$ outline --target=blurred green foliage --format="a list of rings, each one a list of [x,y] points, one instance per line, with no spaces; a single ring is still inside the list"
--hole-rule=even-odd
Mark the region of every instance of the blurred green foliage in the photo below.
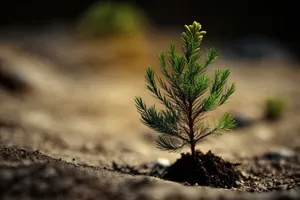
[[[141,33],[148,23],[147,19],[143,12],[137,7],[133,5],[127,3],[107,2],[100,2],[92,5],[80,18],[78,24],[78,30],[81,35],[88,36],[118,35],[129,34],[137,34]]]
[[[266,119],[274,121],[281,119],[283,117],[284,111],[286,105],[284,101],[280,99],[276,98],[270,98],[265,101],[265,115]]]

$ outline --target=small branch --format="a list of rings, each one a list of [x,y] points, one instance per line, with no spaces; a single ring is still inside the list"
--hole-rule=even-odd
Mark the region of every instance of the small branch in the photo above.
[[[218,130],[215,128],[213,130],[198,138],[197,138],[196,142],[197,142],[206,137],[209,135],[214,134],[212,133]]]
[[[179,126],[184,130],[187,135],[188,136],[189,136],[189,132],[187,128],[188,127],[186,127],[179,123]]]

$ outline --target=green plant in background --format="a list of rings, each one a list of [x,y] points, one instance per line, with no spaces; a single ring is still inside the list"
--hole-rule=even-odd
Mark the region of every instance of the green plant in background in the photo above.
[[[140,9],[133,5],[127,3],[107,2],[97,3],[91,6],[83,15],[79,20],[78,25],[78,30],[80,34],[88,36],[98,36],[116,34],[135,34],[140,32],[144,28],[147,23],[147,19]]]
[[[205,73],[208,67],[217,57],[217,50],[213,48],[206,52],[206,58],[204,64],[198,64],[201,57],[200,51],[200,46],[203,36],[206,32],[201,30],[201,25],[195,21],[192,25],[186,26],[181,38],[182,42],[182,46],[183,56],[179,55],[176,50],[173,42],[170,45],[168,54],[169,56],[168,68],[164,52],[159,55],[160,68],[165,80],[157,76],[151,67],[147,69],[145,77],[146,83],[146,88],[164,105],[165,109],[157,110],[156,106],[147,107],[141,97],[136,97],[135,102],[137,109],[141,116],[141,122],[160,134],[156,142],[158,149],[174,152],[178,152],[186,145],[190,146],[192,156],[195,158],[195,148],[196,144],[206,137],[221,131],[227,131],[232,129],[235,125],[235,121],[231,114],[225,113],[215,125],[215,127],[211,128],[203,123],[203,116],[206,112],[214,110],[219,106],[225,103],[235,90],[235,85],[234,83],[227,87],[226,85],[230,72],[228,69],[224,70],[214,69],[214,78],[211,80]],[[207,97],[203,97],[207,92],[209,93]]]
[[[282,118],[283,116],[284,111],[285,107],[285,102],[280,99],[274,98],[270,98],[265,101],[265,115],[266,119],[273,120],[278,120]]]

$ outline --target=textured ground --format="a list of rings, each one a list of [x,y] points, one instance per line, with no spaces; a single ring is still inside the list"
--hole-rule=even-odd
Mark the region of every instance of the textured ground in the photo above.
[[[61,199],[116,199],[195,199],[242,198],[279,199],[287,196],[291,199],[299,198],[300,123],[299,84],[300,67],[296,64],[285,60],[233,61],[222,57],[212,68],[230,68],[232,72],[230,80],[237,83],[237,91],[229,103],[210,115],[217,117],[224,111],[229,111],[252,121],[251,125],[231,132],[209,138],[198,146],[204,153],[209,150],[227,160],[242,163],[239,167],[243,175],[238,187],[231,190],[202,187],[190,187],[143,175],[135,176],[111,171],[112,161],[121,166],[129,165],[136,167],[139,172],[141,164],[155,162],[161,157],[173,162],[179,158],[180,154],[171,154],[157,150],[153,141],[155,134],[141,124],[132,99],[137,95],[144,96],[149,104],[155,102],[144,88],[143,75],[147,65],[157,66],[157,53],[167,50],[169,40],[179,41],[179,34],[154,34],[133,40],[129,38],[120,38],[114,41],[110,39],[93,41],[79,40],[69,32],[59,33],[46,30],[42,32],[1,33],[0,42],[1,78],[0,97],[0,183],[1,199]],[[288,104],[284,117],[280,122],[273,123],[262,120],[264,99],[274,96],[283,98]],[[11,84],[16,79],[20,80]]]

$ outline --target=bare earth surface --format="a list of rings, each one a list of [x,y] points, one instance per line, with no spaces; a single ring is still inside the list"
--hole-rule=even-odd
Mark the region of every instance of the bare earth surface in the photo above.
[[[141,164],[154,163],[161,158],[168,159],[172,164],[181,154],[172,154],[156,149],[154,141],[156,134],[141,124],[132,99],[137,95],[146,98],[148,104],[156,102],[144,88],[143,78],[146,67],[158,65],[157,55],[162,51],[166,51],[170,40],[179,41],[179,34],[155,34],[137,38],[119,38],[114,41],[110,38],[99,40],[85,40],[77,38],[71,33],[47,31],[14,33],[4,32],[0,38],[0,154],[0,199],[152,199],[285,199],[300,199],[300,193],[300,78],[300,65],[284,60],[242,61],[233,61],[222,57],[211,68],[230,68],[232,73],[229,80],[237,83],[237,90],[230,102],[209,115],[216,118],[226,110],[253,122],[249,126],[209,138],[197,146],[203,152],[210,151],[228,161],[242,163],[238,168],[243,174],[237,188],[223,189],[195,186],[187,186],[144,175],[129,175],[111,170],[113,161],[120,166],[135,166],[139,172]],[[282,120],[274,123],[263,120],[264,108],[264,100],[269,97],[280,97],[288,103]]]

